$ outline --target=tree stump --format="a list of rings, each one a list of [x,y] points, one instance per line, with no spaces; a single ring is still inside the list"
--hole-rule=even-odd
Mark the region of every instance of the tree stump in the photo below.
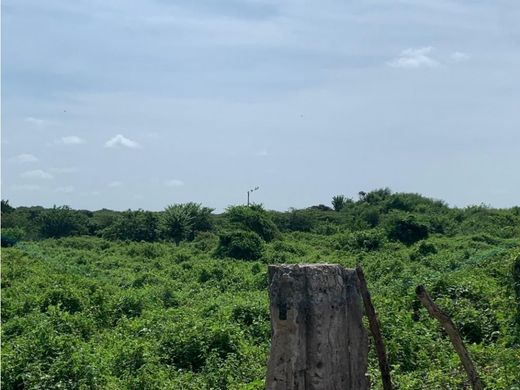
[[[272,390],[361,390],[368,389],[367,366],[368,344],[367,335],[362,323],[362,299],[358,290],[356,271],[336,265],[322,264],[310,265],[269,265],[269,280],[270,308],[272,331],[272,341],[265,389]]]

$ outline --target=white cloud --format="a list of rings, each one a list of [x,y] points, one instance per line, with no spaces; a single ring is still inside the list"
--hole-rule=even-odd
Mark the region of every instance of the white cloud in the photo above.
[[[169,179],[171,180],[167,180],[163,183],[168,187],[179,187],[184,186],[184,182],[180,180],[176,179]]]
[[[269,155],[268,151],[266,149],[262,149],[255,153],[257,154],[254,155],[261,157],[265,157]]]
[[[51,168],[51,171],[55,173],[62,174],[64,174],[75,173],[79,171],[78,168],[74,167],[64,167],[60,168]]]
[[[400,55],[396,58],[387,63],[389,66],[401,68],[406,68],[410,69],[414,68],[427,67],[433,68],[434,67],[439,67],[441,64],[437,60],[433,59],[430,55],[433,49],[430,45],[429,47],[416,48],[418,49],[409,48],[402,51]]]
[[[50,122],[46,120],[29,116],[24,118],[24,121],[36,127],[42,128],[49,124]]]
[[[17,185],[10,187],[14,190],[29,191],[35,191],[40,189],[40,186],[36,185],[33,185],[27,184],[25,185]]]
[[[55,143],[59,144],[72,145],[84,144],[86,141],[83,139],[77,136],[65,136],[55,141]]]
[[[450,56],[451,61],[454,62],[462,62],[467,60],[471,57],[466,53],[456,51],[458,52],[453,52]]]
[[[63,187],[59,187],[55,189],[55,192],[70,193],[75,192],[75,187],[71,186],[65,186]]]
[[[27,172],[22,173],[21,177],[25,178],[42,179],[52,179],[53,175],[47,172],[40,169],[36,169],[38,170],[25,171]]]
[[[113,181],[109,183],[108,186],[109,187],[113,188],[117,187],[121,187],[123,183],[120,181]]]
[[[135,141],[131,140],[120,134],[118,134],[112,138],[107,141],[104,146],[108,148],[113,148],[117,147],[122,146],[129,148],[136,149],[141,147],[141,145]]]
[[[14,157],[10,159],[10,161],[18,163],[31,163],[39,161],[38,158],[31,154],[21,154],[19,155]]]

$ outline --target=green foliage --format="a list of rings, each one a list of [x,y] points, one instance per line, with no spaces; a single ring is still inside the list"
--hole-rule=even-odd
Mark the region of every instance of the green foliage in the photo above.
[[[53,209],[18,207],[2,214],[2,229],[21,228],[26,234],[14,247],[2,248],[1,312],[2,328],[2,388],[11,389],[216,389],[262,389],[270,343],[267,263],[337,263],[347,267],[362,264],[386,342],[395,386],[401,389],[467,389],[467,378],[452,345],[437,321],[431,318],[416,299],[414,288],[423,283],[440,307],[449,314],[458,327],[488,389],[495,390],[520,388],[518,367],[520,340],[520,213],[518,209],[498,210],[483,206],[448,208],[444,203],[417,195],[378,190],[363,194],[358,201],[347,202],[339,213],[321,205],[283,213],[252,210],[277,224],[276,240],[266,241],[244,222],[249,214],[232,221],[227,214],[205,216],[206,225],[193,222],[193,232],[175,244],[164,240],[163,212],[152,214],[160,220],[155,229],[148,229],[144,212],[70,211],[64,214],[83,220],[87,235],[40,239],[41,217]],[[381,389],[377,358],[371,349],[368,374],[374,389]],[[111,236],[106,233],[126,217],[136,230]],[[140,241],[152,230],[157,231],[151,242]],[[416,239],[423,235],[427,226],[428,238]],[[390,237],[393,227],[399,234]]]
[[[8,214],[14,211],[16,209],[10,205],[8,200],[3,200],[2,198],[1,203],[1,213],[4,214]]]
[[[286,213],[278,213],[274,215],[274,220],[279,229],[286,232],[289,231],[293,231],[310,232],[315,226],[317,222],[313,215],[305,210],[297,210],[293,209]]]
[[[415,216],[411,215],[402,215],[397,213],[390,216],[390,217],[386,222],[386,227],[388,239],[400,241],[406,245],[411,245],[416,242],[427,238],[429,234],[427,226],[423,223],[419,222]]]
[[[229,326],[212,324],[207,322],[198,323],[184,322],[173,324],[165,329],[160,341],[159,354],[161,361],[166,364],[171,365],[178,369],[183,369],[198,372],[202,369],[212,354],[224,360],[228,355],[238,353],[239,349],[238,335],[235,329]]]
[[[334,211],[340,211],[344,208],[347,203],[351,202],[353,201],[349,199],[343,195],[337,195],[332,198],[332,204]]]
[[[246,229],[248,229],[257,234],[264,240],[268,242],[276,238],[279,234],[278,229],[267,212],[263,209],[261,205],[254,205],[250,206],[235,206],[229,207],[226,211],[226,215],[230,222],[239,227]]]
[[[515,320],[516,328],[516,335],[519,345],[520,343],[520,254],[518,254],[513,261],[512,268],[512,283],[513,287],[516,297],[516,316]]]
[[[219,244],[215,254],[219,257],[229,257],[237,259],[252,260],[259,259],[262,255],[263,245],[261,237],[253,231],[232,231],[230,232],[224,232],[219,235]]]
[[[172,240],[178,244],[184,240],[193,240],[197,232],[210,230],[212,226],[211,223],[210,216],[213,210],[192,202],[184,204],[177,204],[168,206],[165,210],[163,216],[163,234],[166,239]]]
[[[105,238],[115,240],[144,241],[153,241],[157,240],[158,236],[159,221],[158,216],[154,213],[149,211],[137,210],[136,211],[128,210],[118,215],[107,227],[102,230],[102,236]]]
[[[435,254],[438,252],[437,249],[434,244],[426,241],[421,241],[419,244],[410,255],[410,259],[414,261],[419,260],[426,257],[431,254]]]
[[[347,250],[352,250],[375,251],[381,248],[385,241],[385,238],[382,232],[378,230],[363,230],[365,231],[350,232],[336,235],[332,237],[333,241],[338,249]]]
[[[74,235],[88,234],[88,220],[86,216],[69,208],[68,206],[55,207],[45,210],[37,217],[37,223],[39,227],[39,232],[42,237],[49,238],[56,238]]]
[[[18,227],[14,227],[16,228],[2,228],[1,231],[1,247],[9,247],[13,246],[18,242],[25,238],[25,233],[23,229]]]

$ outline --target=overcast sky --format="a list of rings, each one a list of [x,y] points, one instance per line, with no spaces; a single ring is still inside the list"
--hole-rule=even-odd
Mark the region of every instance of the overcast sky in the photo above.
[[[411,0],[324,0],[316,1],[294,0],[2,0],[2,197],[14,205],[69,205],[76,208],[148,209],[159,210],[168,204],[195,201],[221,210],[228,205],[246,202],[246,190],[260,185],[251,198],[274,210],[328,203],[335,193],[356,197],[358,192],[387,186],[395,191],[418,192],[458,206],[483,203],[502,208],[520,204],[520,2],[516,0],[477,1]]]

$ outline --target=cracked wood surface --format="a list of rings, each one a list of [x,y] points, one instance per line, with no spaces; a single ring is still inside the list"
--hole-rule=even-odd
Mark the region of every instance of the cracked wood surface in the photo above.
[[[324,264],[310,265],[269,265],[269,286],[272,333],[272,342],[266,384],[267,390],[368,390],[367,367],[368,341],[362,322],[363,313],[361,296],[358,289],[356,271],[336,265]]]

